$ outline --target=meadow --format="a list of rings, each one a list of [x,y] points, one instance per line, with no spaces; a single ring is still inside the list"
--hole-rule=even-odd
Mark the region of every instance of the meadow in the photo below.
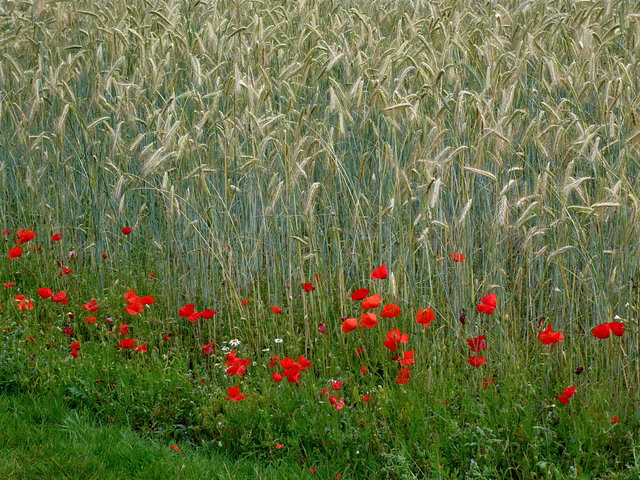
[[[10,0],[0,3],[0,401],[1,479],[207,478],[477,479],[639,479],[640,465],[640,2],[625,0],[473,1],[241,0]]]

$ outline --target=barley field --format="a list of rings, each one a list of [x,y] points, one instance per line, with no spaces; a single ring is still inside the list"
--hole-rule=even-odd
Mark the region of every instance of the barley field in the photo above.
[[[0,479],[202,478],[269,479],[640,479],[640,1],[627,0],[468,1],[452,0],[156,0],[6,0],[0,3],[0,303],[0,444]]]

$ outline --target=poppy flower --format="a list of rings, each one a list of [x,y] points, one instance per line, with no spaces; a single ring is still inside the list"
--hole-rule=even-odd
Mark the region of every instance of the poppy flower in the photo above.
[[[479,367],[488,363],[485,356],[476,355],[469,358],[468,361],[469,364],[474,367]]]
[[[482,389],[485,390],[492,384],[495,384],[496,380],[496,378],[492,377],[490,378],[483,378],[483,385]]]
[[[62,238],[62,234],[58,233],[55,233],[57,234],[52,235],[51,240],[52,242],[56,242],[60,240]]]
[[[6,282],[8,283],[4,283],[4,287],[6,288],[10,288],[16,285],[16,283],[14,282]]]
[[[306,282],[302,284],[303,290],[308,293],[314,290],[315,290],[315,288],[312,283],[308,282]]]
[[[107,259],[108,257],[106,253],[104,253],[101,255],[103,259]]]
[[[244,299],[240,302],[242,306],[245,306],[249,305],[250,301],[250,299]]]
[[[272,359],[269,364],[269,365],[272,369],[278,363],[279,357],[274,355],[272,358]]]
[[[236,386],[226,389],[229,395],[227,396],[226,400],[231,400],[235,402],[237,402],[242,400],[247,397],[246,396],[245,394],[241,394],[239,391],[239,385],[236,385]]]
[[[130,349],[134,347],[135,339],[131,338],[122,338],[119,343],[116,347],[116,348],[125,349]]]
[[[171,449],[177,452],[181,449],[176,445],[174,443],[172,446],[171,444]]]
[[[624,324],[621,322],[614,321],[609,323],[610,328],[612,333],[617,336],[622,336],[624,333]]]
[[[63,268],[59,274],[59,276],[69,275],[72,271],[70,268],[65,268],[67,267]]]
[[[561,332],[552,332],[552,323],[550,322],[548,328],[538,334],[538,338],[541,343],[546,345],[553,344],[559,342],[563,342],[564,336]]]
[[[366,376],[368,371],[368,367],[366,366],[361,366],[360,370],[363,376]]]
[[[614,418],[613,416],[610,423],[613,424],[617,424],[619,422],[619,418],[618,416],[614,416]]]
[[[318,327],[318,333],[321,334],[326,334],[326,324],[324,323],[320,323]]]
[[[52,289],[44,288],[39,288],[37,292],[40,297],[44,299],[49,298],[53,295],[53,291]]]
[[[80,348],[80,344],[79,341],[73,341],[70,345],[70,356],[73,358],[77,358],[78,356],[78,352]]]
[[[97,317],[95,316],[86,316],[84,320],[84,323],[87,324],[95,324],[97,321]]]
[[[33,300],[31,299],[27,299],[24,295],[20,294],[15,295],[15,300],[17,303],[17,307],[20,311],[24,312],[27,310],[31,310],[35,308],[33,304]]]
[[[357,328],[358,324],[358,320],[354,318],[348,318],[342,322],[342,329],[343,333],[347,333]]]
[[[465,258],[463,254],[459,253],[454,253],[452,254],[448,254],[449,258],[453,258],[453,261],[456,262],[464,262],[465,260]]]
[[[206,309],[201,312],[200,313],[200,317],[206,319],[210,319],[216,314],[216,310],[210,309]]]
[[[393,318],[398,316],[402,313],[400,307],[394,304],[388,304],[383,306],[383,308],[380,314],[381,317],[389,318]]]
[[[569,399],[574,395],[576,391],[576,387],[574,385],[563,390],[563,394],[562,395],[557,397],[557,398],[560,403],[567,404],[569,403]]]
[[[276,372],[272,374],[271,377],[275,382],[281,382],[283,379],[282,375],[280,373]]]
[[[405,367],[414,365],[415,363],[414,355],[416,352],[415,350],[413,351],[402,351],[402,358],[398,358],[401,367]]]
[[[398,375],[396,379],[396,382],[400,384],[408,384],[409,382],[410,377],[411,373],[410,372],[410,368],[401,368],[398,373]]]
[[[8,258],[12,259],[20,257],[23,253],[22,249],[20,246],[16,246],[9,250],[8,254]]]
[[[91,300],[85,304],[84,304],[82,308],[90,312],[94,312],[99,310],[100,308],[97,304],[97,300],[93,299]]]
[[[362,309],[365,310],[373,309],[378,307],[382,301],[382,298],[378,295],[373,295],[366,298],[362,301]]]
[[[129,227],[123,227],[121,231],[122,231],[123,234],[128,235],[131,233],[132,229]]]
[[[375,279],[386,279],[388,276],[388,271],[386,265],[383,264],[383,265],[374,270],[371,274],[371,277]]]
[[[123,322],[123,323],[120,324],[119,329],[119,335],[124,336],[129,334],[129,325]]]
[[[361,288],[363,289],[358,289],[353,292],[350,298],[354,301],[358,301],[363,299],[369,295],[370,291],[365,288]]]
[[[51,296],[51,300],[56,303],[61,303],[64,305],[68,305],[67,294],[65,291],[61,291]]]
[[[427,307],[422,307],[416,314],[416,319],[417,323],[422,324],[428,329],[431,323],[435,318],[435,314],[433,310]]]
[[[133,348],[133,351],[140,352],[147,352],[147,345],[146,343],[138,346],[134,346]]]
[[[193,304],[189,304],[185,306],[180,308],[179,309],[178,313],[181,318],[185,318],[187,317],[195,312],[195,305]]]
[[[277,314],[281,314],[282,312],[282,310],[277,306],[272,306],[271,309],[272,312]]]
[[[214,345],[214,342],[213,341],[208,344],[204,345],[201,345],[204,354],[207,355],[215,354],[216,353],[216,349]]]
[[[597,338],[600,339],[605,339],[609,337],[611,332],[611,328],[609,324],[610,323],[604,323],[593,328],[592,331],[592,335]]]
[[[63,331],[64,334],[70,336],[74,334],[74,330],[69,326],[66,326]]]
[[[367,394],[360,399],[364,402],[369,403],[371,399],[371,395]]]
[[[336,407],[334,411],[338,411],[344,408],[345,405],[344,400],[342,397],[338,400],[338,397],[335,395],[331,396],[329,396],[329,402]]]
[[[487,346],[484,335],[471,339],[468,339],[467,342],[472,352],[479,352],[487,349]]]
[[[376,326],[377,322],[377,316],[373,313],[367,313],[365,314],[359,315],[361,320],[360,324],[362,328],[373,328]]]
[[[409,334],[401,334],[401,332],[398,328],[387,332],[385,341],[383,343],[385,347],[392,351],[396,351],[397,349],[398,343],[408,343],[409,338]]]
[[[16,232],[16,234],[18,238],[17,242],[18,244],[22,244],[26,243],[36,237],[34,231],[30,230],[21,229]]]
[[[479,313],[484,313],[488,315],[493,314],[497,305],[497,298],[496,294],[489,294],[481,299],[481,304],[475,306]]]

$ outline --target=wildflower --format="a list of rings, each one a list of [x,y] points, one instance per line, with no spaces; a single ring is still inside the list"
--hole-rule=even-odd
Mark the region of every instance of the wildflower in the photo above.
[[[358,320],[354,318],[348,318],[342,322],[342,329],[343,333],[347,333],[357,328],[358,324]]]
[[[238,347],[241,343],[241,341],[240,340],[236,338],[229,341],[229,343],[233,348]]]
[[[374,270],[371,274],[371,277],[375,279],[386,279],[388,276],[388,271],[386,265],[383,264],[383,265]]]
[[[394,304],[388,304],[383,306],[383,308],[380,314],[381,317],[390,318],[394,318],[400,315],[401,311],[400,307]]]
[[[477,352],[488,349],[487,348],[487,346],[484,335],[468,340],[467,341],[468,345],[472,352]]]
[[[282,312],[282,310],[277,306],[272,306],[271,309],[272,312],[277,314],[281,314]]]
[[[496,294],[489,294],[481,299],[481,304],[475,306],[479,313],[480,312],[489,315],[494,313],[497,303],[497,298]]]
[[[276,338],[275,340],[274,338],[274,343],[278,344],[282,344],[283,343],[283,339],[281,338]]]
[[[468,361],[469,364],[474,367],[479,367],[488,363],[485,356],[476,355],[469,358]]]
[[[456,262],[463,262],[465,261],[465,257],[463,254],[459,253],[454,253],[452,254],[448,254],[449,258],[453,258],[453,261]]]
[[[235,402],[237,402],[242,400],[247,397],[246,396],[245,394],[241,394],[239,391],[239,387],[237,384],[236,386],[226,389],[226,390],[229,394],[226,399],[227,400],[231,400]]]
[[[560,332],[552,332],[552,323],[550,322],[548,327],[543,331],[538,334],[538,338],[541,343],[546,345],[550,344],[554,344],[558,342],[563,342],[565,336]]]
[[[20,246],[16,246],[9,250],[8,254],[8,258],[12,259],[20,257],[23,253],[22,249]]]
[[[368,289],[362,288],[364,289],[358,289],[353,292],[350,298],[354,301],[358,301],[363,299],[369,295],[370,291]]]
[[[362,301],[362,309],[365,310],[374,309],[378,307],[382,301],[382,297],[378,295],[373,295],[366,298]]]
[[[55,233],[57,234],[52,235],[51,240],[52,242],[56,242],[60,240],[62,238],[62,234],[58,233]]]
[[[123,234],[128,235],[131,233],[132,229],[130,227],[126,226],[127,227],[123,227],[121,231],[122,231]]]
[[[576,388],[575,386],[571,386],[563,390],[563,394],[557,398],[560,403],[567,404],[569,403],[569,399],[576,393]]]
[[[435,318],[435,314],[432,309],[427,307],[423,307],[415,314],[417,323],[424,325],[427,330],[430,326],[430,324]]]
[[[315,290],[315,288],[312,283],[308,282],[306,282],[302,284],[303,290],[308,293],[314,290]]]

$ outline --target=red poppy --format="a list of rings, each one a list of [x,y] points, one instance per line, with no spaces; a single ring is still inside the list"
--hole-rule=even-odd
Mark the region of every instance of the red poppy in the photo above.
[[[53,291],[52,289],[44,288],[39,288],[37,292],[40,297],[44,299],[49,298],[53,295]]]
[[[275,382],[281,382],[283,379],[282,375],[280,373],[276,372],[272,374],[271,377]]]
[[[97,304],[97,300],[93,299],[88,302],[89,303],[84,304],[82,308],[90,312],[94,312],[99,310],[100,308]]]
[[[176,445],[174,443],[172,446],[171,444],[171,449],[177,452],[181,449]]]
[[[34,309],[33,300],[31,299],[27,299],[24,295],[20,294],[15,295],[15,300],[17,303],[17,307],[20,311],[25,312],[23,311]]]
[[[4,283],[4,287],[6,288],[10,288],[16,285],[16,283],[14,282],[6,282],[8,283]]]
[[[345,405],[344,400],[342,397],[338,400],[338,397],[334,395],[335,396],[329,396],[329,402],[336,407],[335,410],[336,411],[343,409]]]
[[[314,290],[315,290],[315,288],[312,283],[308,282],[302,284],[303,290],[308,293]]]
[[[425,325],[427,329],[430,327],[430,323],[435,319],[435,314],[433,310],[427,307],[422,307],[416,314],[416,319],[417,323]]]
[[[23,252],[21,247],[20,246],[16,246],[9,250],[8,254],[8,258],[12,259],[17,258],[21,256]]]
[[[126,235],[129,235],[131,233],[132,229],[129,227],[123,227],[122,229],[122,233]]]
[[[601,339],[605,339],[609,337],[611,332],[611,328],[609,324],[610,323],[604,323],[593,328],[592,331],[592,335],[597,338]]]
[[[87,324],[93,324],[97,322],[97,317],[95,316],[86,316],[84,320],[84,323]]]
[[[70,336],[74,334],[74,330],[69,326],[66,326],[63,331],[64,334]]]
[[[496,380],[496,378],[492,377],[490,378],[483,378],[483,385],[482,389],[484,390],[488,388],[491,384],[495,384]]]
[[[138,346],[134,346],[133,348],[133,351],[140,352],[147,352],[147,345],[146,343]]]
[[[272,358],[272,359],[269,364],[270,367],[272,368],[277,365],[279,358],[279,357],[274,355]]]
[[[388,271],[386,265],[383,264],[383,265],[374,270],[371,274],[371,277],[375,279],[386,279],[388,276]]]
[[[359,315],[361,320],[360,324],[362,328],[373,328],[376,326],[377,322],[377,316],[373,313],[367,313],[365,314]]]
[[[474,367],[479,367],[482,365],[488,364],[485,356],[476,355],[469,358],[468,361],[469,364]]]
[[[103,253],[102,256],[103,259],[107,259],[108,257],[106,253]]]
[[[402,313],[400,307],[394,304],[388,304],[383,306],[383,308],[380,314],[382,318],[383,317],[388,318],[393,318],[398,316]]]
[[[398,343],[408,343],[409,338],[409,334],[402,334],[399,329],[394,329],[387,332],[385,341],[383,342],[384,346],[393,351],[397,350]]]
[[[369,295],[370,291],[365,288],[361,288],[363,289],[358,289],[353,292],[350,298],[354,301],[358,301],[363,299]]]
[[[244,306],[245,306],[249,305],[250,301],[250,299],[245,299],[241,301],[241,305]]]
[[[124,336],[128,334],[129,334],[129,325],[123,322],[123,323],[120,324],[119,329],[119,335]]]
[[[215,354],[216,353],[216,349],[214,345],[214,342],[213,341],[208,344],[204,345],[201,345],[204,354],[207,355]]]
[[[134,347],[135,339],[131,338],[122,338],[116,348],[125,349],[130,349]]]
[[[496,308],[497,304],[497,298],[496,294],[489,294],[481,299],[481,304],[475,306],[478,312],[484,313],[488,315],[493,314]]]
[[[464,262],[465,260],[465,258],[463,254],[459,253],[452,253],[454,254],[449,254],[448,256],[453,259],[454,262]]]
[[[206,309],[201,312],[200,313],[201,318],[208,319],[210,319],[217,313],[216,310],[210,309]]]
[[[178,312],[180,317],[183,318],[187,317],[195,312],[195,305],[193,304],[189,304],[185,306],[180,308],[179,307],[179,312]]]
[[[411,373],[410,372],[410,368],[401,368],[398,373],[398,377],[396,378],[396,382],[400,384],[408,384],[409,382],[410,377]]]
[[[560,403],[567,404],[569,403],[569,399],[574,395],[576,391],[576,387],[574,385],[563,390],[563,394],[557,398]]]
[[[360,370],[363,376],[365,376],[367,375],[368,367],[366,366],[361,366]]]
[[[471,339],[468,339],[467,342],[472,352],[476,352],[476,353],[487,349],[487,346],[484,335]]]
[[[617,424],[619,421],[619,417],[617,416],[613,416],[611,420],[611,424]]]
[[[348,318],[342,322],[342,329],[343,333],[347,333],[357,328],[358,324],[358,320],[354,318]]]
[[[230,376],[239,375],[243,375],[246,371],[246,367],[250,365],[252,359],[242,359],[237,357],[235,349],[230,352],[231,353],[225,354],[228,359],[224,362],[229,368],[226,369],[226,373]]]
[[[57,234],[52,235],[51,240],[52,242],[56,242],[60,240],[62,238],[62,234],[58,233],[55,233]]]
[[[239,391],[239,387],[237,384],[236,386],[226,389],[229,395],[227,396],[226,400],[231,400],[235,402],[237,402],[242,400],[247,397],[246,396],[245,394],[241,394]]]
[[[21,229],[16,232],[16,234],[18,238],[17,242],[18,244],[22,244],[26,243],[36,237],[34,231],[30,230]]]
[[[378,307],[382,301],[382,297],[378,295],[372,295],[372,296],[365,298],[362,302],[362,308],[365,310],[373,309]]]
[[[397,359],[399,362],[401,367],[405,367],[414,365],[415,363],[414,355],[417,351],[402,351],[402,358]]]
[[[78,352],[80,348],[80,344],[79,341],[73,341],[70,345],[70,356],[73,358],[77,358],[78,356]]]
[[[67,294],[65,291],[61,291],[51,296],[51,300],[56,303],[61,303],[64,305],[68,305]]]
[[[282,312],[282,310],[277,306],[272,306],[271,309],[272,312],[277,314],[281,314]]]
[[[550,322],[548,328],[538,334],[538,338],[541,343],[546,345],[550,344],[554,344],[558,342],[563,342],[564,336],[561,332],[552,332],[552,323]]]
[[[361,400],[364,402],[369,403],[371,399],[371,397],[368,393],[361,398]],[[338,476],[337,478],[339,478]]]
[[[610,327],[612,333],[617,336],[622,336],[624,333],[624,324],[621,322],[616,321],[608,323]]]

